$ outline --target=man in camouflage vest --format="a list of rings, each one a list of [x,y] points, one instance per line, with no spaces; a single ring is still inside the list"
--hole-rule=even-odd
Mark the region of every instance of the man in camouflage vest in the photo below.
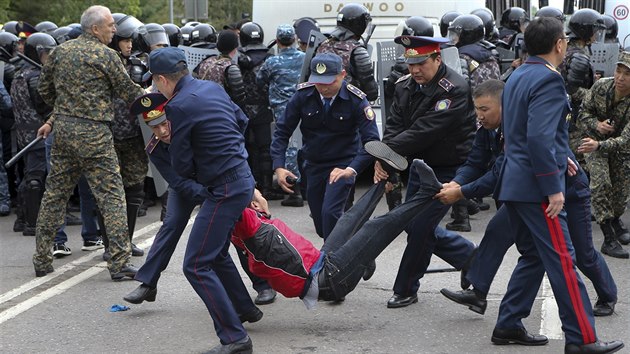
[[[126,222],[127,218],[122,179],[114,147],[110,124],[114,117],[112,98],[118,96],[130,103],[144,91],[131,80],[117,54],[105,46],[111,41],[116,30],[115,22],[109,9],[103,6],[94,5],[88,8],[81,16],[82,35],[74,40],[65,42],[52,51],[40,77],[39,91],[44,101],[53,107],[53,114],[38,131],[38,136],[48,136],[54,124],[55,140],[52,147],[51,168],[46,183],[46,189],[37,222],[36,237],[36,252],[33,257],[36,276],[44,276],[53,271],[51,250],[54,234],[63,223],[66,203],[81,174],[86,177],[102,214],[107,228],[111,258],[107,263],[112,280],[119,280],[128,277],[133,278],[138,269],[129,263],[131,251]]]
[[[590,186],[592,194],[593,213],[604,234],[605,239],[601,249],[602,253],[618,258],[629,258],[629,254],[619,243],[626,245],[630,243],[630,233],[620,220],[626,208],[630,195],[630,52],[621,52],[613,78],[603,78],[597,81],[586,95],[582,107],[582,112],[577,123],[580,130],[586,136],[577,150],[584,154],[590,173]]]

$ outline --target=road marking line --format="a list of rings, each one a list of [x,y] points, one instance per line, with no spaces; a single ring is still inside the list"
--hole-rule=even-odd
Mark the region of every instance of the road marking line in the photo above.
[[[543,299],[541,311],[541,315],[540,334],[546,335],[550,339],[562,340],[564,337],[559,316],[559,311],[553,292],[546,274],[545,275],[542,284],[542,294]]]

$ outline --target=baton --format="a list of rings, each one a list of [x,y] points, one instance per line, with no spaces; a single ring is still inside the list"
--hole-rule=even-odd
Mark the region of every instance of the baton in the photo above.
[[[36,144],[43,139],[43,136],[38,136],[31,142],[25,147],[21,150],[12,158],[5,164],[5,168],[9,168],[10,167],[14,164],[29,150]]]
[[[458,270],[454,268],[450,267],[448,268],[430,268],[425,271],[425,274],[435,273],[450,272],[457,272]]]

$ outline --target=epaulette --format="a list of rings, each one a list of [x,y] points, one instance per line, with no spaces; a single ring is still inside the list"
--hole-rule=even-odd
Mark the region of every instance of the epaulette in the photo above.
[[[153,134],[145,147],[145,151],[147,154],[151,154],[154,149],[155,149],[157,145],[160,141],[158,137],[157,136]]]
[[[297,85],[297,90],[299,90],[309,87],[310,87],[315,85],[312,83],[306,82],[304,82]]]
[[[455,89],[455,85],[445,78],[443,78],[439,80],[438,85],[442,88],[447,92],[450,92],[454,87]]]
[[[395,83],[396,84],[397,84],[405,80],[407,80],[410,76],[411,78],[411,74],[407,74],[403,76],[398,79]]]
[[[347,87],[348,91],[349,91],[361,99],[365,98],[366,96],[366,94],[357,87],[351,84],[347,84]]]

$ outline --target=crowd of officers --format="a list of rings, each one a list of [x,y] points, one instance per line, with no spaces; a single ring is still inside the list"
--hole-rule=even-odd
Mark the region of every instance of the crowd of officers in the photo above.
[[[301,106],[289,103],[298,95],[306,103],[314,90],[310,83],[299,84],[302,68],[313,60],[305,55],[310,30],[319,31],[318,22],[308,16],[278,27],[274,41],[267,43],[260,25],[247,19],[224,26],[221,32],[208,23],[190,22],[184,25],[144,23],[132,16],[115,12],[116,32],[108,46],[117,53],[132,80],[146,89],[151,84],[146,75],[149,52],[170,45],[206,49],[207,57],[194,68],[193,77],[218,83],[250,119],[244,136],[251,170],[263,197],[269,200],[283,199],[282,206],[300,206],[308,201],[317,234],[325,239],[337,220],[353,203],[355,176],[368,166],[363,162],[352,165],[366,141],[375,140],[374,111],[365,103],[379,97],[378,86],[363,34],[370,25],[371,16],[363,5],[349,4],[341,8],[336,27],[316,49],[317,55],[334,54],[340,56],[345,77],[342,88],[320,109],[334,118],[327,126],[314,129]],[[429,64],[413,63],[413,55],[402,56],[392,68],[381,94],[386,121],[382,140],[407,159],[421,158],[433,169],[441,183],[451,182],[470,152],[477,126],[471,93],[482,83],[492,79],[505,81],[527,59],[527,45],[522,34],[530,21],[529,13],[514,6],[503,12],[497,29],[493,13],[484,7],[467,14],[448,12],[440,19],[440,36],[449,39],[438,42]],[[614,93],[620,81],[630,88],[630,68],[618,67],[613,78],[603,78],[592,68],[590,45],[596,42],[616,42],[617,24],[614,18],[589,9],[578,9],[567,21],[564,14],[554,7],[543,7],[534,16],[556,18],[566,24],[569,50],[559,68],[571,100],[570,145],[582,167],[589,173],[592,196],[592,216],[605,234],[601,252],[611,257],[629,258],[622,246],[630,243],[630,234],[620,219],[625,211],[630,194],[630,94],[620,97]],[[53,112],[38,90],[41,71],[54,47],[82,35],[79,23],[60,27],[48,20],[33,26],[19,20],[5,23],[0,34],[0,130],[0,162],[4,162],[37,138],[37,131]],[[34,236],[50,160],[53,133],[44,141],[36,142],[17,164],[6,168],[0,163],[0,216],[8,216],[14,208],[16,216],[14,231]],[[422,265],[435,252],[459,269],[466,268],[469,259],[458,259],[439,244],[455,231],[471,231],[468,216],[490,207],[479,198],[455,202],[445,230],[424,220],[414,220],[407,232],[436,234],[438,241],[431,245],[415,245],[412,237],[404,254],[388,307],[404,307],[417,301],[416,295],[423,272]],[[117,97],[114,101],[115,119],[109,123],[123,183],[127,217],[124,224],[131,240],[147,188],[148,159],[138,119],[130,114],[127,102]],[[105,249],[104,258],[110,257],[104,218],[84,177],[76,186],[81,200],[83,250]],[[427,39],[436,35],[430,21],[418,15],[402,21],[393,35],[406,48],[421,46],[405,40],[410,37]],[[390,174],[385,194],[390,210],[401,204],[403,180],[401,174]],[[441,49],[454,46],[458,49],[461,75],[436,60]],[[52,255],[59,257],[71,254],[62,227],[55,238]],[[351,108],[360,107],[359,115],[366,120],[363,126],[349,126],[343,117],[354,117]],[[347,181],[340,187],[325,186],[328,177],[334,174]],[[128,265],[120,275],[135,275],[135,267]],[[144,251],[132,245],[132,255],[141,257]],[[334,135],[348,130],[351,138],[344,143],[345,135]],[[449,205],[434,211],[446,215]],[[319,115],[319,101],[310,114]],[[273,184],[275,172],[278,186]]]

